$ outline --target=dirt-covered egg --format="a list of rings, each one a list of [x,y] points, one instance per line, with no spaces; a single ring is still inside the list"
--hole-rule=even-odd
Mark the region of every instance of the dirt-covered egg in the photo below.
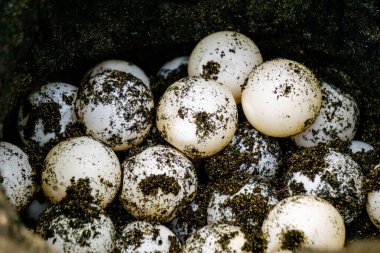
[[[285,59],[275,59],[264,63],[256,68],[249,76],[242,93],[242,105],[245,116],[253,127],[264,134],[275,137],[288,137],[299,133],[303,131],[313,123],[319,112],[321,105],[322,97],[320,83],[312,71],[301,64],[297,62]]]
[[[338,251],[343,248],[345,240],[345,226],[342,218],[338,211],[330,204],[321,198],[310,196],[294,196],[281,200],[268,215],[262,227],[262,231],[267,242],[266,253],[275,253],[282,250],[296,251],[297,249],[306,248],[313,250],[332,252]]]
[[[51,202],[56,203],[66,196],[66,192],[67,188],[80,179],[87,179],[90,181],[91,193],[97,204],[104,208],[114,199],[119,189],[121,182],[121,170],[119,161],[116,155],[111,149],[100,142],[88,137],[75,137],[61,142],[51,149],[45,159],[41,177],[42,183],[42,189]]]
[[[69,131],[77,121],[77,118],[75,112],[75,101],[77,97],[77,92],[78,88],[70,84],[59,82],[54,82],[42,86],[36,91],[29,95],[27,99],[20,108],[18,118],[18,125],[20,136],[25,144],[31,143],[36,143],[42,147],[49,143],[55,144],[61,139],[67,137],[67,131]]]
[[[166,227],[162,225],[156,224],[152,224],[148,222],[144,221],[136,221],[129,224],[124,228],[119,236],[117,236],[116,243],[116,248],[117,252],[124,253],[146,253],[150,252],[159,253],[168,253],[181,252],[181,244],[173,232]]]
[[[346,224],[352,223],[360,213],[364,204],[365,199],[364,182],[364,177],[360,167],[349,155],[338,152],[330,148],[325,148],[316,147],[310,148],[295,154],[289,160],[289,169],[285,176],[285,184],[290,195],[311,195],[320,197],[325,199],[335,206],[343,217]]]
[[[150,86],[150,81],[148,77],[142,69],[133,63],[121,60],[107,60],[100,63],[90,70],[87,73],[85,78],[91,78],[98,74],[105,72],[110,72],[115,70],[131,74],[142,81],[149,90]]]
[[[292,137],[297,146],[308,147],[316,146],[320,143],[329,143],[335,140],[350,141],[354,138],[359,122],[359,110],[354,98],[349,95],[344,93],[338,88],[325,82],[323,82],[321,86],[322,94],[322,103],[319,115],[317,117],[311,126],[304,131]]]
[[[73,252],[80,253],[86,253],[90,252],[97,253],[112,253],[114,248],[115,230],[114,226],[111,220],[99,206],[91,205],[84,209],[70,210],[71,207],[62,208],[61,206],[54,206],[47,209],[41,217],[37,226],[36,232],[43,237],[52,248],[58,253],[69,253]]]
[[[152,124],[152,112],[154,105],[152,94],[140,80],[127,73],[115,70],[111,72],[102,72],[83,82],[78,92],[78,98],[76,102],[76,110],[79,122],[83,123],[87,134],[103,142],[115,150],[125,150],[142,142],[148,134]]]
[[[177,57],[165,63],[159,70],[157,74],[159,77],[166,78],[173,72],[179,69],[180,67],[185,66],[187,67],[188,65],[189,57],[187,56],[179,56],[181,57]]]
[[[200,253],[198,252],[207,253],[223,252],[246,253],[251,252],[251,247],[249,242],[244,234],[238,227],[230,225],[224,224],[212,224],[204,227],[194,233],[187,239],[185,244],[183,247],[183,253]]]
[[[237,130],[230,143],[223,150],[211,157],[206,159],[205,165],[209,178],[216,180],[233,176],[240,173],[242,177],[252,176],[256,178],[260,177],[264,179],[269,180],[273,178],[281,162],[281,151],[280,146],[276,139],[264,135],[256,130],[246,121],[239,124]]]
[[[34,169],[30,166],[28,155],[18,147],[10,143],[6,142],[0,142],[0,186],[4,191],[6,198],[17,211],[24,209],[31,201],[36,188],[35,177],[35,173]]]
[[[122,164],[124,173],[122,190],[120,196],[120,200],[124,208],[136,218],[141,219],[163,222],[167,222],[174,218],[178,210],[183,208],[194,199],[197,186],[197,175],[193,164],[188,158],[178,151],[170,147],[160,145],[147,148],[142,152],[127,159]]]
[[[231,140],[237,128],[237,109],[236,104],[231,93],[220,84],[212,80],[207,80],[201,77],[190,77],[181,79],[170,86],[164,94],[158,104],[156,117],[157,127],[164,139],[190,157],[205,157],[213,155],[225,147]]]
[[[380,229],[380,188],[379,190],[375,190],[368,193],[367,197],[366,208],[368,215],[373,224],[379,229]],[[380,164],[379,164],[373,169],[380,171]]]
[[[355,154],[355,153],[364,152],[368,152],[374,149],[373,146],[365,142],[357,140],[352,140],[354,141],[351,141],[349,148],[351,152]]]
[[[263,60],[259,50],[253,41],[245,35],[236,32],[228,31],[220,31],[209,35],[201,40],[196,46],[191,53],[188,65],[188,72],[189,76],[201,76],[207,79],[212,79],[222,84],[231,91],[237,103],[240,103],[242,88],[246,79],[253,69],[262,63]]]

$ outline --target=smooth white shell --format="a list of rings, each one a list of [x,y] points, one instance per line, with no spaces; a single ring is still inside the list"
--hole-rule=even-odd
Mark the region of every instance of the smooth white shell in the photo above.
[[[251,252],[248,250],[244,250],[244,247],[248,242],[245,236],[238,227],[230,225],[224,224],[215,224],[213,225],[208,225],[202,228],[194,233],[187,239],[185,244],[183,247],[183,253],[197,253],[201,252],[204,253],[227,252],[242,253],[246,253]],[[223,240],[223,245],[219,242]]]
[[[237,128],[237,108],[233,98],[232,94],[221,85],[212,80],[206,80],[200,77],[194,77],[190,78],[184,78],[174,83],[166,90],[159,103],[157,110],[157,128],[165,140],[189,156],[202,157],[210,156],[216,153],[225,147],[231,140]]]
[[[312,147],[317,145],[320,143],[328,143],[334,140],[339,139],[343,141],[350,141],[354,138],[359,122],[359,110],[354,98],[347,94],[345,94],[338,88],[325,82],[323,82],[321,86],[322,94],[322,103],[319,115],[317,117],[312,125],[307,129],[299,134],[292,137],[297,146],[306,147]]]
[[[133,63],[121,60],[107,60],[100,63],[90,70],[89,71],[86,75],[86,76],[91,78],[100,73],[107,71],[111,71],[116,70],[128,73],[134,76],[139,79],[145,84],[148,89],[150,88],[150,81],[148,77],[142,69]]]
[[[236,32],[228,31],[221,31],[209,35],[201,40],[196,46],[191,53],[188,65],[188,72],[189,76],[202,76],[213,79],[222,84],[231,91],[237,103],[240,103],[242,87],[246,79],[252,70],[263,62],[263,60],[259,50],[253,41],[245,35]],[[217,72],[207,73],[210,66],[217,66]]]
[[[282,239],[287,232],[294,230],[302,232],[304,236],[303,247],[314,250],[325,251],[338,251],[343,248],[345,240],[345,228],[343,220],[339,213],[333,206],[323,199],[311,196],[294,196],[285,199],[278,203],[266,218],[262,227],[262,231],[268,242],[266,253],[272,253],[280,251],[282,247]]]
[[[7,199],[11,204],[14,207],[19,211],[24,208],[28,205],[32,198],[36,188],[35,177],[35,172],[32,168],[29,162],[29,159],[26,153],[22,151],[19,147],[7,142],[0,142],[0,185],[4,190],[5,195]]]
[[[275,137],[286,137],[297,134],[301,132],[312,124],[319,112],[322,98],[320,84],[312,72],[304,66],[297,62],[285,59],[275,59],[264,63],[256,68],[250,75],[242,93],[242,105],[245,116],[253,127],[264,134]]]
[[[173,219],[179,209],[182,208],[194,198],[197,186],[197,176],[193,165],[189,159],[181,153],[173,148],[159,145],[159,146],[150,147],[141,153],[127,159],[122,164],[124,173],[122,190],[120,196],[120,200],[125,209],[137,219],[146,219],[163,222],[167,222]]]
[[[66,194],[66,190],[71,184],[71,178],[75,180],[88,178],[90,182],[91,193],[97,204],[104,208],[113,200],[117,193],[121,183],[121,170],[119,160],[114,152],[103,144],[89,137],[77,137],[59,143],[49,152],[46,158],[42,172],[42,187],[45,194],[53,203],[59,202]]]
[[[374,149],[370,144],[360,141],[356,140],[352,140],[350,145],[349,147],[352,153],[364,152],[368,152]]]
[[[170,73],[176,70],[181,66],[183,65],[186,66],[188,65],[189,57],[187,56],[181,56],[173,59],[168,62],[165,63],[159,70],[157,75],[164,78],[167,78]]]
[[[66,127],[76,122],[77,118],[75,112],[75,103],[78,88],[70,84],[59,82],[54,82],[41,86],[39,90],[29,95],[28,102],[30,103],[31,109],[24,105],[20,107],[18,118],[18,126],[21,139],[26,144],[31,141],[35,141],[41,146],[43,146],[50,141],[56,141],[58,137],[57,134],[65,136]],[[58,109],[58,111],[50,111],[33,119],[36,122],[30,121],[31,113],[37,115],[40,108],[45,106],[49,109],[50,104],[54,104]],[[53,131],[47,131],[50,129],[45,129],[45,124],[53,125],[58,123],[60,125],[60,129],[53,129]],[[26,127],[30,128],[33,132],[30,136],[26,136],[25,129]]]

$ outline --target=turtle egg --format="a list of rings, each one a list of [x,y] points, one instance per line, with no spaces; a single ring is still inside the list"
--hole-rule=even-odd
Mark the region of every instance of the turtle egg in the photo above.
[[[157,225],[149,223],[145,221],[136,221],[129,224],[125,227],[121,233],[120,237],[116,241],[116,246],[117,252],[124,253],[145,253],[149,252],[162,253],[169,253],[180,252],[181,248],[181,245],[175,234],[166,227],[162,225]]]
[[[28,156],[21,149],[14,145],[10,143],[6,142],[0,142],[0,188],[3,188],[7,199],[16,210],[19,211],[25,208],[31,201],[36,188],[35,177],[35,172],[32,168],[29,162]]]
[[[202,228],[194,233],[187,239],[182,251],[184,253],[196,253],[200,252],[204,253],[227,252],[242,253],[246,253],[251,252],[250,248],[250,244],[246,238],[244,234],[238,227],[230,225],[224,224],[214,224],[212,225],[208,225]]]
[[[80,88],[78,92],[78,98],[76,102],[76,109],[79,122],[83,123],[87,134],[101,141],[116,150],[125,150],[142,142],[148,134],[152,124],[152,112],[154,105],[152,95],[150,91],[140,80],[129,74],[115,70],[111,72],[103,72],[85,80]]]
[[[303,131],[312,124],[319,112],[321,105],[322,98],[320,84],[318,80],[315,76],[309,69],[297,62],[285,59],[275,59],[264,63],[256,68],[250,75],[244,88],[242,94],[242,105],[245,116],[253,127],[264,134],[275,137],[288,137],[299,133]]]
[[[240,103],[242,88],[247,77],[252,70],[263,62],[262,57],[259,50],[253,41],[244,35],[236,32],[228,31],[221,31],[209,35],[200,41],[193,50],[190,56],[188,67],[188,72],[189,76],[201,76],[207,79],[212,79],[222,84],[232,92],[236,103]]]
[[[366,209],[371,221],[379,230],[380,228],[380,190],[376,190],[369,193],[368,192],[367,198]],[[373,169],[375,170],[379,170],[380,172],[380,164]]]
[[[190,77],[181,79],[170,86],[161,98],[157,110],[156,121],[157,119],[157,127],[164,139],[190,157],[205,157],[213,155],[225,147],[233,137],[237,127],[237,108],[235,102],[231,93],[220,84],[212,80],[207,80],[201,77]]]
[[[150,81],[148,77],[141,68],[134,64],[126,61],[118,60],[107,60],[100,63],[90,70],[88,72],[85,77],[86,79],[87,77],[91,78],[98,74],[105,72],[110,72],[115,70],[131,74],[142,81],[149,90],[150,86]]]
[[[355,154],[355,153],[364,152],[368,152],[374,149],[370,144],[360,141],[356,140],[352,140],[350,145],[349,148],[351,152]]]
[[[61,142],[51,149],[45,159],[42,171],[42,188],[46,196],[54,203],[60,202],[62,198],[66,196],[66,191],[68,187],[72,185],[72,181],[76,181],[80,179],[90,179],[91,194],[99,205],[104,208],[114,199],[119,189],[121,182],[121,170],[119,161],[116,155],[110,148],[99,142],[89,137],[77,137]]]
[[[359,110],[354,98],[347,94],[345,94],[338,88],[323,81],[321,88],[322,92],[322,103],[319,115],[317,117],[312,125],[304,131],[292,137],[297,146],[308,147],[315,146],[320,143],[328,143],[338,139],[344,141],[350,141],[354,138],[359,122]]]
[[[21,138],[25,144],[32,142],[34,142],[43,147],[45,145],[50,142],[55,143],[60,139],[66,137],[66,130],[76,122],[77,118],[75,112],[75,102],[77,95],[77,88],[69,84],[60,82],[56,82],[41,86],[38,90],[28,96],[27,100],[20,108],[18,118],[18,127]]]
[[[197,184],[197,176],[193,165],[190,160],[177,150],[169,147],[159,145],[148,148],[142,152],[125,160],[122,165],[124,173],[122,190],[120,196],[120,200],[124,208],[136,218],[141,219],[165,222],[169,221],[174,218],[178,210],[184,208],[185,205],[191,202],[195,195]]]
[[[181,56],[176,58],[175,58],[168,62],[163,65],[159,70],[157,75],[160,77],[165,78],[166,78],[173,72],[177,70],[182,66],[188,66],[189,57],[187,56]]]
[[[345,228],[343,220],[338,211],[330,204],[321,198],[310,196],[293,196],[280,201],[268,215],[263,224],[262,231],[267,242],[267,246],[266,253],[276,253],[282,250],[288,250],[293,252],[301,248],[307,248],[312,250],[334,252],[342,249],[345,241]]]

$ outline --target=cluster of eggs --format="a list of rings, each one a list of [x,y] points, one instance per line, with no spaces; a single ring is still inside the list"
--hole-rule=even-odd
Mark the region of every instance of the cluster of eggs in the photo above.
[[[49,83],[30,95],[19,111],[19,133],[24,144],[35,144],[41,148],[54,144],[47,154],[40,174],[42,191],[52,204],[43,214],[36,231],[59,252],[181,252],[252,252],[257,242],[245,234],[248,228],[262,235],[265,245],[261,250],[267,252],[290,252],[297,247],[331,251],[342,249],[345,241],[345,225],[356,219],[365,203],[371,220],[380,230],[380,191],[374,190],[365,197],[364,182],[365,176],[356,162],[349,156],[331,148],[326,151],[316,163],[309,162],[320,144],[338,140],[352,142],[358,125],[359,111],[354,99],[334,86],[320,81],[309,69],[297,62],[285,59],[276,59],[264,62],[258,48],[252,40],[237,32],[222,31],[207,36],[198,43],[189,57],[179,57],[167,63],[159,70],[158,77],[165,79],[181,66],[188,65],[188,76],[176,81],[168,87],[155,108],[150,80],[140,68],[131,63],[113,60],[102,62],[86,74],[79,88],[65,83]],[[33,179],[36,173],[31,167],[26,154],[16,146],[2,142],[0,146],[0,181],[9,200],[19,210],[26,209],[37,185]],[[69,215],[58,207],[69,195],[70,189],[81,180],[88,180],[91,214],[96,213],[93,219],[79,219],[80,215]],[[284,188],[288,198],[280,199],[271,183],[275,181],[282,163],[280,145],[274,137],[290,137],[297,146],[304,148],[289,159],[288,168],[284,175]],[[119,232],[104,210],[117,198],[122,207],[137,220],[126,224]],[[203,160],[210,182],[227,182],[224,187],[211,191],[206,201],[198,199],[201,194],[196,163]],[[186,210],[194,214],[205,204],[207,213],[201,228],[179,218],[178,214]],[[370,152],[373,147],[353,140],[350,152]],[[85,136],[70,138],[68,132],[76,124],[83,127]],[[116,152],[130,150],[130,154],[121,163]],[[230,191],[229,182],[242,179],[237,189]],[[245,217],[243,212],[256,208],[255,217]],[[246,120],[237,113],[240,102]],[[152,139],[157,132],[164,141]],[[246,223],[241,228],[239,222]]]

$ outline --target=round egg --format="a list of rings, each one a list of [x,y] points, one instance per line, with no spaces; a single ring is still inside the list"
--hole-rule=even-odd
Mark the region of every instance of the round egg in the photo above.
[[[149,90],[150,86],[150,81],[148,77],[142,69],[133,63],[121,60],[107,60],[100,63],[90,70],[87,73],[85,78],[91,78],[98,74],[105,72],[110,72],[115,70],[131,74],[142,81]]]
[[[230,225],[224,224],[215,224],[211,225],[208,225],[200,229],[194,233],[187,239],[182,251],[184,253],[200,253],[198,252],[207,253],[223,252],[246,253],[251,252],[251,246],[244,234],[238,227]]]
[[[275,137],[288,137],[300,133],[310,126],[318,115],[321,105],[322,97],[320,83],[313,73],[308,68],[297,62],[285,59],[275,59],[264,63],[256,68],[250,75],[242,93],[242,105],[245,116],[253,127],[264,134]]]
[[[176,237],[175,234],[166,227],[162,225],[157,225],[149,223],[145,221],[136,221],[127,225],[122,231],[120,236],[116,240],[116,246],[117,252],[124,253],[146,253],[150,252],[161,253],[168,253],[181,252],[182,247],[179,241]]]
[[[181,79],[170,86],[161,98],[158,105],[156,119],[158,129],[164,139],[190,157],[205,157],[213,155],[225,147],[233,137],[237,127],[237,108],[231,93],[221,85],[212,80],[207,80],[200,77],[190,77]]]
[[[154,106],[152,94],[140,80],[129,74],[115,70],[111,72],[103,72],[85,80],[82,84],[78,92],[78,98],[76,102],[76,110],[79,122],[83,123],[87,134],[101,141],[115,150],[125,150],[142,142],[148,134],[152,124],[152,111]]]
[[[27,100],[20,108],[18,118],[18,127],[21,139],[25,144],[33,142],[42,147],[49,143],[55,144],[61,139],[67,137],[67,131],[78,121],[75,112],[75,103],[78,88],[69,84],[60,82],[54,82],[42,86],[36,91],[29,95]]]
[[[364,152],[368,152],[374,149],[370,144],[360,141],[356,140],[352,140],[354,141],[351,141],[349,148],[351,152],[355,154],[355,153]]]
[[[267,241],[266,253],[276,253],[288,250],[294,252],[302,248],[307,248],[313,250],[331,252],[339,251],[343,248],[345,240],[345,228],[343,220],[338,211],[330,204],[321,198],[310,196],[294,196],[285,199],[278,203],[266,218],[262,227],[262,231]]]
[[[50,246],[58,253],[69,253],[73,252],[80,253],[85,253],[89,252],[98,253],[113,252],[114,247],[115,231],[114,225],[109,217],[105,215],[101,208],[95,205],[92,205],[85,210],[76,210],[78,213],[68,211],[62,207],[54,206],[47,209],[40,219],[37,226],[36,232],[44,238],[49,246]]]
[[[163,222],[167,222],[174,218],[178,210],[184,208],[187,204],[191,202],[195,195],[197,186],[197,176],[193,165],[190,160],[177,150],[166,146],[159,145],[148,148],[142,152],[125,160],[122,165],[124,173],[123,180],[123,184],[120,196],[120,201],[125,209],[137,219],[142,219]]]
[[[289,169],[285,176],[285,184],[290,195],[311,195],[320,197],[325,199],[332,203],[339,211],[347,224],[351,223],[355,218],[359,216],[365,201],[364,182],[364,177],[360,167],[350,156],[333,150],[329,148],[325,149],[317,147],[312,149],[307,149],[299,153],[294,154],[289,161]]]
[[[256,178],[261,178],[267,180],[273,179],[278,168],[281,163],[281,151],[279,143],[273,138],[271,138],[262,134],[256,130],[246,121],[239,124],[236,132],[229,144],[220,152],[206,159],[205,165],[209,178],[216,180],[224,178],[228,178],[237,174],[241,175],[241,177],[247,177],[252,176]]]
[[[304,131],[292,137],[297,146],[306,147],[310,147],[318,145],[320,143],[329,143],[335,140],[350,141],[354,138],[359,122],[359,110],[354,98],[347,94],[345,94],[338,88],[323,81],[321,86],[322,96],[322,103],[319,115],[317,117],[311,126]]]
[[[373,224],[379,229],[380,229],[380,190],[375,190],[370,192],[369,192],[367,196],[366,209],[369,217]],[[373,169],[380,171],[380,164]]]
[[[172,72],[177,71],[180,67],[185,66],[187,67],[188,65],[189,57],[187,56],[179,56],[181,57],[177,57],[165,63],[159,70],[157,75],[160,77],[165,78],[167,78]]]
[[[56,203],[66,196],[66,190],[76,181],[80,179],[90,179],[91,194],[94,198],[96,203],[105,208],[115,197],[119,189],[121,182],[121,170],[119,161],[115,153],[110,148],[99,142],[89,137],[77,137],[61,142],[51,149],[45,159],[41,177],[42,189],[51,202]]]
[[[16,210],[20,211],[28,205],[32,199],[36,188],[35,177],[35,173],[34,169],[30,166],[28,155],[24,152],[18,147],[10,143],[6,142],[0,142],[0,188],[4,189],[4,192],[7,199]]]
[[[235,99],[236,103],[240,103],[242,88],[246,79],[252,70],[263,62],[263,60],[259,50],[253,41],[245,35],[236,32],[228,31],[220,31],[209,35],[201,40],[196,46],[191,53],[188,65],[188,76],[201,76],[207,79],[212,79],[222,84],[232,93]]]

